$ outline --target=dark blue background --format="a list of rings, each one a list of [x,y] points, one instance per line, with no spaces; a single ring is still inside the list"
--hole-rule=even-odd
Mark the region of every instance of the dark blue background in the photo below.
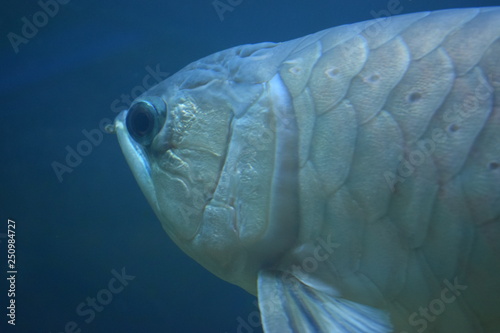
[[[203,56],[235,45],[266,41],[284,41],[337,25],[372,19],[371,11],[378,12],[387,8],[388,0],[355,0],[343,1],[321,0],[244,0],[220,20],[210,0],[124,1],[73,0],[59,8],[59,12],[26,44],[21,44],[16,55],[7,37],[9,31],[20,35],[24,16],[29,20],[40,8],[36,1],[3,2],[0,18],[0,156],[0,278],[0,332],[63,332],[66,322],[75,321],[83,332],[238,332],[238,317],[245,319],[257,309],[252,303],[254,298],[238,288],[216,278],[182,253],[167,237],[136,184],[121,153],[115,136],[105,134],[102,142],[59,182],[51,166],[54,161],[65,164],[66,146],[74,148],[85,138],[81,131],[95,129],[103,118],[113,119],[112,102],[142,83],[147,67],[159,66],[162,71],[172,73]],[[112,278],[111,269],[123,269],[134,278],[88,325],[74,310],[88,297],[94,297]],[[16,290],[17,314],[15,327],[7,326],[6,239],[1,234],[6,232],[7,217],[17,221],[16,238],[18,272]],[[457,7],[490,6],[500,2],[489,0],[420,1],[401,0],[402,13]]]

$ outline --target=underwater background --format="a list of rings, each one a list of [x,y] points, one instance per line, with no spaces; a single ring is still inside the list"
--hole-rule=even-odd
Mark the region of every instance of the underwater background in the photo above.
[[[171,75],[189,63],[207,55],[236,45],[269,41],[285,41],[331,27],[370,19],[388,13],[395,7],[402,14],[436,9],[500,5],[500,1],[486,0],[370,0],[292,0],[201,0],[153,1],[41,0],[37,1],[2,2],[0,17],[0,157],[0,332],[261,332],[255,298],[239,288],[216,278],[180,251],[167,236],[132,176],[118,145],[116,136],[103,132],[103,124],[110,120],[147,86]],[[7,258],[9,241],[15,241],[15,284],[11,284]],[[15,298],[15,325],[8,324],[9,304]],[[8,219],[15,222],[15,236],[8,237]],[[13,286],[15,295],[8,295]]]

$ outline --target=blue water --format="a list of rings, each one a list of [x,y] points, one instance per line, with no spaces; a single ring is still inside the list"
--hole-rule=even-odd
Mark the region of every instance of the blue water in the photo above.
[[[336,25],[371,19],[372,13],[387,9],[388,1],[276,0],[243,0],[220,19],[210,0],[158,1],[71,1],[64,5],[24,44],[19,44],[17,54],[7,36],[10,32],[21,36],[24,16],[29,21],[42,9],[36,1],[4,4],[0,17],[0,90],[1,114],[0,234],[0,332],[144,332],[259,332],[260,328],[250,320],[256,309],[251,295],[214,277],[185,255],[168,239],[132,177],[114,136],[102,133],[98,128],[101,120],[115,116],[112,105],[124,107],[121,96],[138,90],[149,66],[171,74],[188,63],[206,55],[235,45],[265,41],[284,41]],[[7,237],[7,218],[16,221],[16,326],[7,325]],[[448,8],[498,5],[500,1],[433,1],[401,0],[402,13]],[[57,175],[53,168],[54,162],[65,164],[68,152],[79,147],[89,153],[80,160],[70,160],[72,171]],[[95,144],[83,148],[84,130],[94,134]],[[89,302],[98,296],[104,304],[93,309]],[[120,284],[116,278],[123,270],[128,277]]]

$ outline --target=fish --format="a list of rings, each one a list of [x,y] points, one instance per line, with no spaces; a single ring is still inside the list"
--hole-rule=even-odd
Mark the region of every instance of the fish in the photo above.
[[[268,42],[238,46],[208,56],[190,64],[138,97],[111,125],[133,175],[169,237],[183,251],[216,276],[238,286],[257,297],[264,332],[499,332],[500,324],[500,7],[454,9],[399,15],[340,26],[282,43]]]

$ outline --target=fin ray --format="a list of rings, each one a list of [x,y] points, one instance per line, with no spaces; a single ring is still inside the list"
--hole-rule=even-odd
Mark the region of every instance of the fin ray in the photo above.
[[[314,288],[314,284],[307,285],[290,273],[267,270],[259,272],[258,283],[258,296],[264,332],[392,332],[392,326],[387,312],[341,298],[332,293],[325,292],[323,287]]]

